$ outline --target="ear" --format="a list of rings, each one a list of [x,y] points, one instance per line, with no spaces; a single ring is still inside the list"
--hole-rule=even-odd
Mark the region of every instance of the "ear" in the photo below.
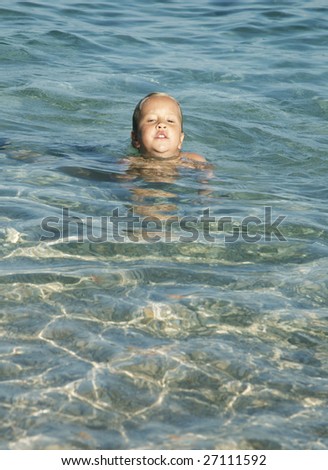
[[[131,143],[133,147],[139,149],[140,147],[140,145],[137,134],[136,132],[132,131],[131,134]]]
[[[184,139],[184,134],[182,131],[180,137],[180,142],[178,148],[180,150],[181,150],[183,141]]]

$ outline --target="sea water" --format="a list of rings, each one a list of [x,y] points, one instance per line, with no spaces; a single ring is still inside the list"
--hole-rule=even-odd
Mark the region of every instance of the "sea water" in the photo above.
[[[270,1],[259,0],[113,1],[42,0],[32,1],[2,0],[0,8],[1,101],[0,260],[0,447],[8,449],[328,449],[328,255],[327,202],[328,141],[327,4],[322,0]],[[184,114],[185,150],[201,153],[213,166],[211,171],[185,169],[174,175],[161,174],[126,178],[128,168],[122,161],[130,152],[131,115],[138,100],[153,90],[170,93],[180,101]]]

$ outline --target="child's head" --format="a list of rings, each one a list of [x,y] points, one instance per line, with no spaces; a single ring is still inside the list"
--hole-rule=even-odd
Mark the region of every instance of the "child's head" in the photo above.
[[[182,112],[179,103],[174,98],[167,94],[163,93],[151,93],[139,101],[133,113],[133,129],[131,133],[132,145],[139,150],[144,157],[156,157],[167,158],[179,155],[184,137],[183,130],[183,121]]]

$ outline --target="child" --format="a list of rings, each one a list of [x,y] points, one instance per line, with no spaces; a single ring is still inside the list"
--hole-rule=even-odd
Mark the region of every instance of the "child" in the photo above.
[[[186,153],[181,151],[184,138],[182,112],[179,103],[172,97],[165,93],[150,93],[138,102],[133,114],[133,128],[131,134],[131,142],[133,147],[139,150],[140,158],[133,158],[132,164],[139,162],[142,166],[155,167],[164,163],[173,166],[195,167],[193,168],[203,167],[206,161],[204,157],[195,153]]]
[[[203,170],[207,170],[205,175],[202,171],[202,176],[209,177],[211,167],[206,161],[204,157],[196,153],[182,152],[182,144],[184,139],[182,111],[177,100],[166,93],[157,92],[149,94],[140,100],[133,113],[131,139],[132,146],[139,151],[139,156],[131,156],[125,161],[129,164],[126,174],[126,178],[136,178],[141,177],[145,182],[173,183],[179,175],[179,168],[183,167]],[[159,196],[158,189],[150,188],[134,188],[133,192],[135,197],[140,201],[147,197],[157,197],[162,196],[170,199],[176,195],[162,191]],[[154,206],[149,206],[150,212],[154,213]],[[141,207],[145,215],[146,206]]]

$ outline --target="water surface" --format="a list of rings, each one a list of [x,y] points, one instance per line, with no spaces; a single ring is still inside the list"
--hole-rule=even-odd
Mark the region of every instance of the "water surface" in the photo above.
[[[327,117],[327,6],[322,0],[281,2],[241,1],[170,2],[114,1],[84,2],[71,0],[26,2],[3,0],[0,7],[1,112],[0,251],[1,340],[0,349],[0,447],[4,449],[327,449],[328,348]],[[211,178],[187,169],[173,178],[124,178],[126,167],[119,162],[131,151],[129,139],[133,107],[143,95],[158,90],[173,94],[181,103],[185,118],[185,150],[201,153],[215,166]],[[142,238],[141,222],[135,226],[138,243],[124,233],[124,243],[117,240],[110,224],[103,231],[100,218],[109,219],[115,210],[127,215],[132,207],[145,215],[154,214],[163,221],[170,217],[189,217],[200,238],[193,241],[182,240],[188,233],[175,225],[166,241],[164,228],[156,243]],[[53,228],[65,225],[63,232],[43,231],[45,218]],[[207,208],[216,221],[206,225],[201,219]],[[270,226],[280,216],[280,236]],[[158,227],[150,227],[149,236],[158,235]],[[216,222],[224,216],[230,221],[223,226]]]

